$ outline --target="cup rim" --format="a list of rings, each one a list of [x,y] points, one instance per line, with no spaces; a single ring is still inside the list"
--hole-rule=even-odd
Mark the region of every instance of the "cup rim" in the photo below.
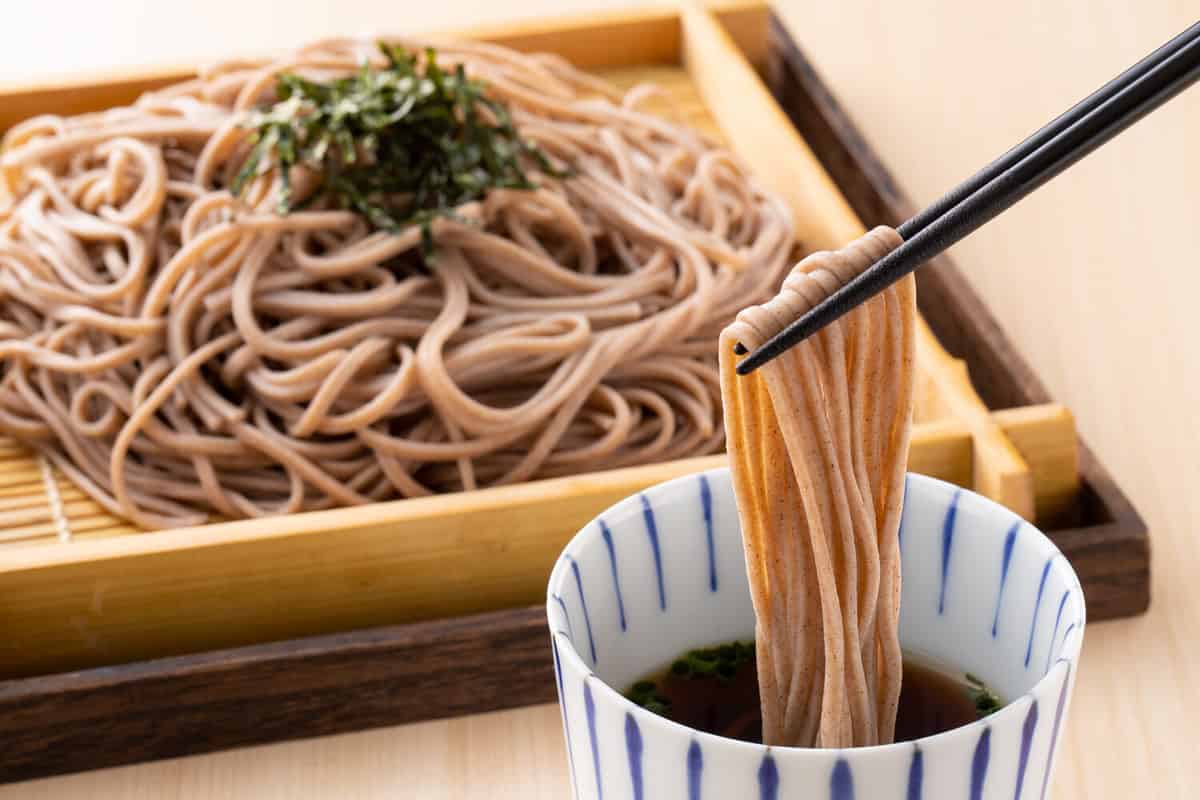
[[[1075,667],[1079,660],[1087,618],[1086,598],[1075,570],[1054,542],[1036,524],[1025,522],[1054,552],[1055,569],[1064,570],[1078,591],[1080,599],[1080,618],[1076,636],[1047,672],[1026,691],[986,717],[929,736],[886,744],[837,748],[767,745],[722,736],[685,725],[636,705],[592,670],[580,655],[565,631],[551,630],[561,660],[570,662],[592,687],[599,686],[601,694],[607,694],[621,710],[675,731],[689,734],[700,743],[761,753],[788,754],[788,758],[827,757],[831,754],[881,754],[911,749],[914,744],[935,744],[1010,718],[1026,711],[1029,701],[1056,681],[1060,663],[1066,662],[1069,668]],[[601,515],[637,496],[636,493],[611,505],[583,526],[562,549],[549,578],[547,588],[547,612],[553,602],[553,588],[559,580],[560,570],[565,568],[566,557],[576,544],[590,537],[588,530]],[[970,496],[1006,514],[1013,515],[1012,511],[992,500],[970,490],[940,479],[918,473],[906,472],[906,479],[932,486],[946,487]],[[653,485],[642,491],[669,491],[668,487],[687,484],[701,475],[710,476],[728,474],[729,466],[721,466],[681,476]]]

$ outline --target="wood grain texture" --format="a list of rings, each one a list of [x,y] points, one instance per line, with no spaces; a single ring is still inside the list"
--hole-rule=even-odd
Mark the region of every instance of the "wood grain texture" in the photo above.
[[[565,55],[588,69],[679,62],[679,17],[669,8],[650,8],[627,10],[614,10],[579,16],[573,20],[503,22],[463,26],[452,34],[501,43],[518,50],[552,52]],[[49,80],[0,83],[0,132],[25,119],[42,113],[73,114],[96,111],[130,103],[143,93],[193,77],[196,66],[187,63],[165,66],[141,66],[105,72],[61,76]],[[745,9],[735,5],[734,14],[745,29]],[[258,46],[241,54],[245,56],[253,52],[269,55]],[[449,34],[431,30],[434,37]]]
[[[991,416],[1029,465],[1034,488],[1035,518],[1041,526],[1051,529],[1069,526],[1072,514],[1077,507],[1080,486],[1080,452],[1077,436],[1065,441],[1060,435],[1064,429],[1075,430],[1072,413],[1064,406],[1025,406],[993,412]]]
[[[554,699],[554,681],[544,612],[541,606],[472,616],[160,660],[123,667],[0,683],[0,737],[4,742],[0,782],[247,745],[548,702]]]
[[[973,490],[1006,506],[1024,518],[1034,520],[1036,491],[1030,466],[1019,450],[994,420],[974,387],[965,362],[949,355],[941,346],[923,319],[918,319],[918,329],[924,333],[918,337],[917,350],[919,360],[926,365],[920,379],[925,386],[923,394],[931,408],[925,412],[961,420],[970,431],[974,440]]]
[[[572,20],[554,19],[466,26],[451,33],[432,31],[431,36],[463,36],[484,41],[499,42],[516,50],[550,52],[570,57],[573,62],[588,69],[678,63],[680,41],[678,16],[669,8],[628,9],[580,16]],[[53,110],[56,114],[67,115],[98,111],[130,103],[143,93],[194,77],[194,65],[138,67],[96,74],[66,76],[46,81],[0,84],[0,133],[22,120]],[[767,22],[761,11],[738,4],[731,6],[731,14],[744,36],[753,31],[755,24]]]
[[[569,58],[577,67],[599,69],[679,63],[681,41],[679,15],[674,8],[648,6],[600,11],[573,17],[556,16],[513,22],[491,22],[430,31],[430,36],[467,38],[497,43],[524,52],[550,52]],[[96,111],[130,103],[141,94],[194,76],[195,66],[178,64],[169,66],[137,66],[116,70],[62,76],[42,81],[0,81],[0,133],[22,120],[53,110],[53,114],[68,115]],[[765,62],[768,43],[766,33],[769,17],[768,7],[759,0],[714,0],[707,8],[725,27],[741,52],[755,65]],[[225,49],[217,58],[233,52],[266,54],[260,44],[248,51]],[[386,33],[388,28],[380,25],[379,33]]]

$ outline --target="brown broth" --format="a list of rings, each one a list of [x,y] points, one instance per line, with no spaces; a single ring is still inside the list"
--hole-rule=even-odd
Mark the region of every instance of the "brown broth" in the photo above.
[[[674,666],[696,655],[697,650],[676,661],[673,667],[653,674],[634,684],[626,694],[631,700],[669,719],[692,728],[725,737],[760,743],[762,730],[756,667],[751,645],[736,645],[752,654],[724,665],[724,675],[699,673]],[[907,741],[926,737],[973,722],[1002,705],[992,692],[972,678],[933,667],[906,655],[903,667],[902,688],[897,717],[895,741]],[[714,655],[717,648],[703,651]]]

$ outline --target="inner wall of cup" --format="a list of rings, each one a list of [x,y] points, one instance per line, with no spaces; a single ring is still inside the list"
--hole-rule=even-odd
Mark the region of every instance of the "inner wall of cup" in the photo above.
[[[564,626],[580,658],[607,684],[621,692],[646,674],[665,667],[686,649],[740,639],[753,640],[755,620],[747,581],[738,520],[727,472],[715,471],[672,481],[624,500],[598,517],[571,543],[551,578],[550,622]]]
[[[687,649],[754,637],[754,620],[733,493],[727,470],[718,470],[656,486],[613,507],[591,523],[569,546],[551,578],[550,624],[566,635],[585,664],[606,684],[622,692],[636,680],[662,668]],[[975,673],[1008,700],[1028,692],[1064,652],[1077,646],[1083,620],[1082,596],[1074,576],[1051,543],[1033,527],[986,499],[933,479],[909,475],[905,511],[900,533],[903,581],[900,633],[903,647],[941,664]]]
[[[900,634],[904,649],[927,655],[946,666],[977,675],[1008,701],[1029,692],[1061,656],[1078,648],[1084,617],[1083,595],[1074,574],[1060,552],[1040,531],[1008,510],[976,494],[934,479],[909,475],[907,502],[900,532],[903,581]]]

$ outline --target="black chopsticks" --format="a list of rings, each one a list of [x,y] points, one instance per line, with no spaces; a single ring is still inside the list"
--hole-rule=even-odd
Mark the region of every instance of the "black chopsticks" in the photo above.
[[[737,364],[739,374],[748,374],[938,255],[1195,82],[1200,76],[1200,22],[1181,33],[955,188],[898,228],[903,244],[850,281]]]

